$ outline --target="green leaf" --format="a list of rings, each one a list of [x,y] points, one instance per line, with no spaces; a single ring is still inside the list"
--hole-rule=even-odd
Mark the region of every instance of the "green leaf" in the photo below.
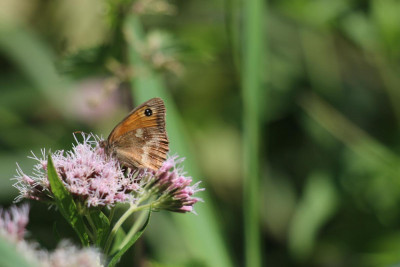
[[[57,222],[55,221],[53,225],[53,235],[55,239],[57,242],[57,243],[62,239],[60,233],[57,228]]]
[[[126,235],[125,231],[121,228],[119,228],[114,238],[114,240],[110,251],[110,255],[113,255],[117,252],[120,245],[123,241],[125,239]]]
[[[84,246],[89,246],[89,237],[83,220],[79,213],[75,203],[72,197],[66,189],[58,176],[53,163],[51,156],[49,154],[48,159],[47,169],[49,182],[56,201],[57,206],[64,217],[69,223],[78,235],[81,241]]]
[[[150,219],[151,211],[152,210],[149,210],[147,218],[141,229],[134,235],[130,241],[117,252],[112,256],[110,261],[108,265],[108,267],[113,267],[118,262],[121,257],[137,240],[142,234],[146,228]]]
[[[288,238],[290,251],[297,260],[303,261],[309,258],[313,252],[317,242],[317,237],[320,230],[335,213],[338,205],[339,198],[332,179],[327,171],[316,171],[310,175],[304,189],[304,195],[300,201],[291,221]]]
[[[104,247],[106,239],[107,239],[109,233],[110,227],[110,223],[106,215],[100,210],[94,210],[90,212],[90,216],[96,228],[96,245],[99,247]]]

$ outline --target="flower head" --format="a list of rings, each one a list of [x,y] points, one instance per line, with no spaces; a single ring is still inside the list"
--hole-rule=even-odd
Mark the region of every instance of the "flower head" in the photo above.
[[[13,206],[7,210],[0,208],[0,235],[10,240],[15,242],[23,240],[26,231],[26,227],[28,223],[29,219],[29,205],[25,204],[19,207]]]
[[[41,249],[37,243],[27,242],[24,237],[29,219],[28,217],[29,211],[29,205],[25,204],[18,207],[17,206],[13,206],[8,209],[4,209],[0,207],[0,237],[4,238],[9,242],[13,244],[19,255],[20,255],[33,266],[54,267],[73,267],[77,266],[94,267],[98,267],[103,266],[104,259],[102,254],[97,249],[88,247],[81,249],[71,244],[67,241],[62,241],[54,252],[49,252]]]
[[[143,190],[142,195],[146,194],[156,196],[156,199],[152,205],[152,208],[156,210],[161,210],[163,209],[171,211],[184,213],[187,212],[191,212],[195,213],[193,209],[194,204],[202,200],[193,196],[196,192],[205,190],[203,188],[199,188],[199,181],[193,185],[190,185],[192,181],[191,177],[186,177],[182,167],[180,165],[184,160],[184,158],[179,159],[178,156],[172,156],[167,159],[159,170],[150,174],[145,176],[140,182],[142,185]]]
[[[152,208],[159,210],[163,209],[178,212],[193,212],[193,205],[201,199],[192,196],[197,192],[205,189],[198,188],[199,182],[191,186],[192,178],[186,177],[181,166],[184,159],[180,159],[176,156],[169,157],[157,171],[147,170],[133,170],[125,175],[117,160],[106,155],[104,149],[98,144],[102,141],[94,135],[82,134],[84,140],[80,143],[77,139],[72,151],[59,150],[51,154],[55,168],[66,189],[71,193],[75,200],[84,203],[87,207],[104,206],[112,206],[118,203],[133,203],[138,205],[145,200],[153,200]],[[17,200],[24,198],[51,202],[54,198],[47,175],[47,163],[45,150],[42,150],[42,154],[39,158],[34,153],[31,158],[37,162],[34,166],[32,175],[26,175],[18,165],[16,178],[17,182],[13,185],[21,192]]]
[[[83,202],[88,206],[111,206],[119,202],[129,202],[133,200],[131,192],[136,189],[136,185],[135,181],[138,172],[131,172],[129,175],[125,176],[118,162],[113,158],[107,156],[99,145],[99,139],[93,135],[88,135],[82,134],[83,138],[82,144],[75,138],[77,143],[71,151],[64,152],[63,150],[59,150],[51,154],[55,168],[64,185],[76,200]],[[37,157],[34,153],[31,158],[37,161],[34,167],[32,176],[26,175],[18,165],[17,174],[14,178],[18,181],[13,185],[21,192],[17,200],[24,198],[39,200],[52,200],[53,196],[47,174],[47,163],[45,150],[43,148],[41,157]]]
[[[80,249],[66,241],[62,241],[58,246],[56,250],[50,254],[49,254],[47,258],[43,263],[47,263],[49,267],[53,266],[62,267],[72,267],[76,266],[91,267],[96,267],[105,266],[101,263],[104,261],[101,253],[97,249],[89,247]]]

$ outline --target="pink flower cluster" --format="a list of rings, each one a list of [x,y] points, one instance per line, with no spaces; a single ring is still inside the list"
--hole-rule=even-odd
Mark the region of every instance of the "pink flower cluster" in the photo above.
[[[62,241],[54,252],[50,252],[40,249],[37,243],[31,243],[26,241],[24,237],[29,219],[29,205],[25,204],[18,207],[14,205],[7,210],[0,208],[0,236],[1,236],[11,243],[13,243],[18,254],[28,262],[34,266],[53,267],[70,267],[77,266],[98,267],[103,266],[103,256],[97,249],[88,247],[81,249],[78,248],[66,241]]]
[[[72,151],[67,151],[59,150],[51,154],[52,159],[56,170],[64,185],[76,200],[83,202],[88,206],[111,206],[119,202],[129,202],[133,201],[133,196],[131,192],[137,189],[137,184],[135,181],[138,172],[132,172],[126,177],[115,159],[106,156],[103,149],[98,146],[99,139],[92,135],[88,135],[82,134],[84,142],[80,143],[75,137],[77,144],[73,146]],[[47,175],[47,160],[45,150],[42,150],[42,154],[40,158],[33,154],[31,158],[39,162],[34,167],[33,174],[30,176],[26,175],[18,165],[15,187],[21,192],[17,200],[24,198],[39,200],[52,200],[53,197]]]
[[[64,240],[59,243],[55,251],[51,253],[47,253],[46,257],[42,257],[40,260],[41,266],[48,267],[74,267],[78,266],[89,267],[100,267],[104,266],[104,258],[102,254],[96,248],[90,247],[79,248]]]
[[[153,175],[148,176],[143,181],[145,190],[147,190],[158,196],[156,201],[153,206],[153,209],[157,209],[159,210],[163,209],[181,213],[190,212],[195,213],[192,206],[199,201],[203,201],[199,198],[193,197],[196,192],[204,191],[204,188],[198,188],[200,181],[191,186],[192,179],[190,177],[186,177],[182,167],[178,166],[183,162],[184,158],[178,159],[178,156],[174,156],[168,158],[157,172]]]
[[[26,231],[26,227],[28,223],[29,219],[29,205],[25,204],[19,207],[13,206],[8,210],[0,209],[0,234],[11,241],[15,241],[15,242],[23,240]]]
[[[176,156],[169,157],[158,171],[142,170],[134,170],[125,175],[117,160],[106,155],[103,149],[99,145],[100,139],[91,134],[90,135],[82,134],[83,139],[81,143],[75,138],[77,144],[73,146],[72,152],[60,150],[51,154],[55,168],[66,189],[71,193],[75,200],[89,207],[104,206],[110,207],[118,203],[124,203],[128,202],[140,205],[141,200],[156,199],[152,207],[159,210],[163,209],[178,212],[193,212],[193,205],[202,199],[192,197],[196,192],[205,190],[198,188],[199,182],[191,186],[192,179],[185,176],[183,169],[179,165],[184,161]],[[30,157],[38,162],[34,166],[33,175],[27,176],[18,165],[17,174],[14,178],[17,182],[13,185],[21,192],[16,201],[24,198],[45,201],[53,201],[53,196],[47,175],[47,162],[45,150],[42,150],[41,158],[34,155]]]

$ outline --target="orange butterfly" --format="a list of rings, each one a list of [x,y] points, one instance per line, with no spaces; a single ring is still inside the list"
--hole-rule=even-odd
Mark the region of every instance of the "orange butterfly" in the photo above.
[[[169,150],[169,143],[165,127],[165,121],[166,111],[164,103],[161,98],[152,98],[134,109],[113,129],[108,138],[100,143],[100,146],[104,148],[106,153],[116,158],[123,165],[130,168],[145,168],[154,170],[158,170],[166,159],[167,154]]]

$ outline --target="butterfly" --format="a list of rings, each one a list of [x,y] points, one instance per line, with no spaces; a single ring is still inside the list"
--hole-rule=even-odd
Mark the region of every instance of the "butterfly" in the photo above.
[[[100,147],[104,148],[106,154],[114,157],[124,166],[133,169],[147,169],[158,170],[166,159],[169,148],[169,143],[165,127],[166,108],[162,98],[152,98],[134,109],[113,129],[107,139],[100,142]]]

